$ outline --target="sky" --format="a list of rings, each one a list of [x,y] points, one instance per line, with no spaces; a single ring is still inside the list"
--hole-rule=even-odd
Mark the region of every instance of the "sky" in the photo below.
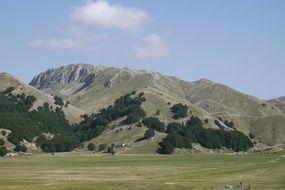
[[[59,0],[40,1],[36,0],[0,0],[0,72],[7,72],[27,83],[37,74],[50,68],[54,68],[69,64],[80,63],[150,70],[177,77],[187,81],[194,81],[202,78],[225,84],[244,93],[250,94],[262,99],[270,99],[285,95],[285,0],[181,0],[177,1],[153,0]]]

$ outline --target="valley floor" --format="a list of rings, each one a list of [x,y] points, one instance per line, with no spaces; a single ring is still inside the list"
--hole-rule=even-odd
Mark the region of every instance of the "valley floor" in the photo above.
[[[171,155],[167,156],[157,155],[103,155],[75,153],[45,154],[18,157],[0,158],[0,189],[21,189],[25,190],[42,189],[88,189],[111,190],[124,190],[128,189],[135,190],[141,189],[150,190],[166,190],[201,189],[210,190],[213,186],[238,183],[242,181],[246,183],[250,183],[253,190],[262,189],[270,190],[277,189],[285,189],[285,152],[276,154],[259,154],[237,155],[203,155],[199,154],[185,155]]]

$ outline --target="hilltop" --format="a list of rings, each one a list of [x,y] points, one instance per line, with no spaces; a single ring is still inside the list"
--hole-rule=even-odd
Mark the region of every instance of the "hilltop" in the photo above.
[[[34,77],[30,84],[46,92],[60,96],[64,99],[69,101],[76,107],[90,113],[96,112],[102,108],[106,107],[114,102],[116,98],[130,92],[135,91],[144,92],[146,100],[142,105],[148,115],[158,117],[161,121],[168,122],[174,121],[171,116],[170,107],[175,104],[180,103],[186,104],[192,114],[211,121],[206,126],[210,128],[218,128],[213,122],[218,119],[233,121],[238,129],[246,134],[252,133],[262,142],[272,145],[280,143],[285,143],[285,139],[283,135],[285,131],[284,124],[285,115],[281,107],[272,101],[263,101],[253,96],[241,93],[227,86],[204,79],[192,82],[183,81],[175,77],[166,76],[159,73],[142,70],[134,70],[127,68],[120,68],[96,66],[85,64],[73,64],[54,69],[50,69]],[[159,115],[155,114],[159,109]]]

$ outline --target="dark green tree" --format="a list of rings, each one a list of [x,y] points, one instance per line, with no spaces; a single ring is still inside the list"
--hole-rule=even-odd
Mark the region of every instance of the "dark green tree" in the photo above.
[[[63,106],[64,104],[64,102],[61,97],[57,96],[54,97],[54,102],[56,105]]]
[[[105,151],[107,149],[108,145],[106,144],[100,144],[99,147],[98,151],[101,152],[101,151]]]
[[[154,130],[151,128],[149,128],[144,134],[144,138],[147,139],[148,139],[152,138],[155,134]]]
[[[27,151],[27,147],[25,145],[21,145],[20,144],[16,145],[16,147],[14,149],[14,151],[19,152],[26,152]]]
[[[95,148],[95,144],[91,143],[89,143],[87,148],[88,148],[89,151],[94,151],[96,147]]]
[[[0,147],[0,156],[5,156],[8,152],[6,148],[7,147]]]
[[[188,108],[187,105],[184,105],[180,103],[178,104],[176,104],[171,107],[171,111],[173,115],[173,118],[176,119],[183,118],[187,117]]]
[[[0,139],[0,146],[4,146],[5,142],[3,139]]]
[[[142,121],[143,124],[149,128],[151,128],[159,132],[164,132],[165,130],[165,124],[161,122],[160,121],[158,118],[154,117],[147,117],[149,118],[144,118]]]

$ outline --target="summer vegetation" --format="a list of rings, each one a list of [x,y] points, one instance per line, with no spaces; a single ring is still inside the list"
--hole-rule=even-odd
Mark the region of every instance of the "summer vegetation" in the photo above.
[[[137,95],[135,91],[120,97],[114,103],[114,104],[102,109],[96,114],[82,116],[83,120],[78,125],[69,125],[61,108],[69,104],[56,95],[54,98],[55,107],[46,103],[36,109],[31,110],[33,104],[37,99],[33,96],[23,94],[13,95],[14,87],[9,87],[4,92],[0,92],[0,128],[10,130],[7,140],[15,145],[14,151],[21,152],[26,152],[27,148],[23,143],[24,140],[35,144],[45,152],[62,152],[71,151],[79,147],[84,142],[92,139],[100,135],[105,129],[109,123],[120,118],[126,118],[121,124],[135,124],[140,127],[143,125],[148,128],[144,135],[144,139],[151,139],[155,134],[155,132],[163,132],[167,133],[166,138],[160,143],[160,147],[157,153],[168,154],[173,152],[175,148],[192,148],[192,143],[198,143],[207,148],[216,149],[224,147],[229,148],[235,151],[247,150],[253,146],[249,138],[236,130],[233,123],[226,121],[223,123],[232,129],[227,131],[222,129],[216,130],[203,128],[203,122],[197,117],[193,116],[186,124],[174,123],[165,124],[156,117],[146,117],[146,113],[141,107],[142,103],[146,100],[143,91]],[[174,119],[185,118],[188,114],[188,106],[181,104],[176,104],[171,107],[171,111]],[[115,149],[114,145],[100,144],[98,148],[98,152],[105,152],[115,154]],[[6,155],[7,151],[4,140],[0,138],[0,156]],[[96,146],[90,142],[87,147],[89,151],[95,151]],[[2,135],[5,136],[6,132],[2,130]]]

